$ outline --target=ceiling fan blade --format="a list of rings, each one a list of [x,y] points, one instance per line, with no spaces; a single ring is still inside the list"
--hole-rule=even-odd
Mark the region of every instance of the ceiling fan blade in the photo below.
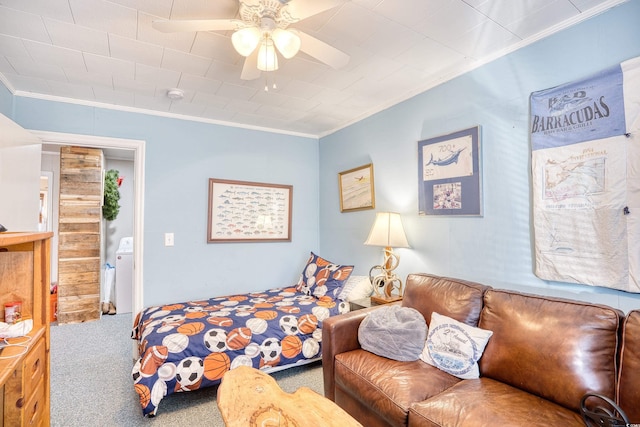
[[[239,28],[243,25],[242,21],[234,19],[213,19],[209,20],[157,20],[152,22],[152,25],[156,30],[167,33],[174,32],[187,32],[210,31],[234,30]]]
[[[245,59],[241,75],[241,80],[254,80],[260,77],[261,71],[257,67],[258,54],[259,50],[257,47],[252,53]]]
[[[325,63],[335,69],[339,69],[347,64],[350,58],[348,55],[320,40],[302,31],[296,30],[297,33],[301,40],[301,45],[300,50],[313,57]]]
[[[288,14],[294,19],[293,23],[333,8],[343,3],[341,0],[291,0],[282,7],[281,12]]]

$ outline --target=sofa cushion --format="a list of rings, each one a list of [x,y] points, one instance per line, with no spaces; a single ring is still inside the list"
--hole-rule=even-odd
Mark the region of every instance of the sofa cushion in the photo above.
[[[493,332],[470,326],[434,312],[431,319],[426,342],[419,358],[423,361],[461,379],[479,378],[479,371],[478,362],[490,337]]]
[[[618,404],[627,415],[631,423],[640,424],[640,332],[640,310],[635,310],[628,313],[624,323],[618,387]]]
[[[411,274],[407,276],[406,286],[402,306],[417,309],[429,323],[433,311],[472,326],[477,326],[482,306],[484,293],[489,287],[478,283],[426,274]]]
[[[431,399],[412,405],[409,411],[409,420],[408,425],[412,427],[433,426],[538,426],[542,427],[557,426],[567,427],[574,426],[585,427],[580,415],[563,407],[508,385],[486,378],[471,380],[465,380],[444,391]]]
[[[616,352],[621,320],[623,313],[607,306],[500,290],[490,290],[485,293],[484,304],[479,324],[481,328],[494,331],[479,363],[481,375],[506,383],[564,406],[577,412],[583,395],[589,391],[599,393],[611,398],[615,397]]]
[[[343,393],[350,398],[358,401],[375,413],[375,417],[382,418],[390,425],[406,425],[409,407],[412,403],[424,400],[439,393],[455,384],[461,380],[419,360],[411,362],[401,362],[378,356],[362,349],[358,349],[336,355],[335,361],[336,402],[342,407],[356,406],[340,401],[340,397]]]
[[[413,361],[419,358],[425,342],[427,330],[425,319],[417,310],[397,305],[386,305],[370,312],[360,325],[358,332],[358,339],[362,349],[369,351],[377,355],[400,361]]]

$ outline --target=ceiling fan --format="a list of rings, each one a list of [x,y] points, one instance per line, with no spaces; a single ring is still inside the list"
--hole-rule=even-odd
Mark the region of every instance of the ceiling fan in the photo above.
[[[278,53],[288,60],[301,51],[336,69],[346,65],[349,60],[349,56],[330,45],[302,31],[288,27],[292,24],[335,7],[343,2],[339,0],[239,0],[239,19],[171,20],[158,20],[153,22],[153,28],[163,32],[225,31],[233,30],[232,43],[236,51],[241,55],[246,57],[241,76],[245,80],[252,80],[260,77],[261,71],[274,71],[278,69]]]

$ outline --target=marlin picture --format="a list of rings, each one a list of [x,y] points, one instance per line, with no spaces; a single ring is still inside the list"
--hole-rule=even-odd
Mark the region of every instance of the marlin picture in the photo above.
[[[449,156],[443,159],[434,160],[433,153],[431,155],[429,162],[424,167],[428,166],[432,164],[436,166],[446,166],[458,162],[459,156],[461,152],[466,148],[464,147],[456,151],[451,151]]]

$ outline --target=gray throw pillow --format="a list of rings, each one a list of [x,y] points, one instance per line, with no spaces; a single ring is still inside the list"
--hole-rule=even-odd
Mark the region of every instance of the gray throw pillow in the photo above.
[[[390,305],[381,307],[370,312],[361,323],[358,332],[358,337],[361,347],[365,350],[390,359],[401,361],[413,361],[418,359],[424,347],[427,331],[427,326],[424,318],[421,313],[414,309],[397,305]]]

